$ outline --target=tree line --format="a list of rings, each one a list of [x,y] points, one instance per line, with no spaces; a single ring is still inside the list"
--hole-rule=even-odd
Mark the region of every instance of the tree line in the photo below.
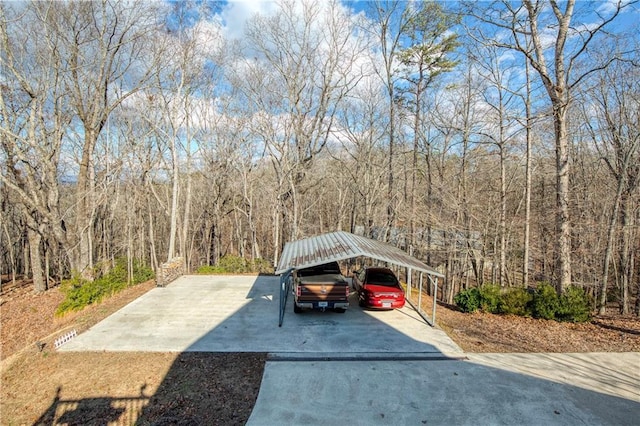
[[[357,13],[351,3],[279,1],[271,13],[257,14],[247,22],[241,39],[223,33],[219,4],[101,1],[0,3],[0,102],[1,138],[0,273],[8,279],[30,276],[39,292],[76,273],[87,281],[121,257],[157,268],[161,263],[180,255],[189,272],[229,254],[276,263],[285,242],[329,231],[344,230],[387,241],[409,251],[446,275],[442,298],[450,302],[459,290],[489,282],[512,287],[550,281],[560,294],[570,285],[584,286],[602,309],[613,301],[623,313],[640,312],[640,275],[638,271],[640,200],[640,75],[637,34],[623,32],[625,15],[634,5],[621,2],[594,12],[581,3],[544,1],[469,3],[411,2],[387,1],[369,2]]]

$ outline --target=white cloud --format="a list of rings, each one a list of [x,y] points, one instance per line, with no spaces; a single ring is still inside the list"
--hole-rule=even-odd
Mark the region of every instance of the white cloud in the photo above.
[[[602,15],[607,16],[615,12],[616,11],[619,0],[607,0],[605,1],[601,1],[598,5],[596,9],[597,13],[601,14]]]
[[[247,21],[257,14],[264,15],[270,15],[277,9],[277,5],[274,1],[260,0],[230,0],[224,7],[219,16],[222,27],[222,32],[225,38],[230,39],[239,39],[243,37]]]

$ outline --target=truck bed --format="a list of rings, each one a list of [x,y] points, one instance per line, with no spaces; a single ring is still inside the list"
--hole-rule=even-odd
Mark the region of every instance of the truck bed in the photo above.
[[[337,264],[330,264],[317,267],[304,269],[294,273],[294,284],[293,288],[294,298],[294,310],[297,314],[303,309],[331,309],[342,312],[349,306],[349,283],[340,272]]]

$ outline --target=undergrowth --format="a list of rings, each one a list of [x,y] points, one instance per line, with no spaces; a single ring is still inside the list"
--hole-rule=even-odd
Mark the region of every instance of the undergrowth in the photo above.
[[[559,296],[554,287],[547,283],[541,283],[534,289],[516,288],[502,289],[496,285],[485,285],[464,290],[458,293],[454,298],[456,305],[464,312],[471,313],[480,310],[484,312],[498,314],[510,314],[550,320],[573,322],[585,322],[590,320],[592,301],[582,288],[572,286]]]
[[[216,265],[207,265],[199,267],[196,272],[199,274],[232,274],[255,273],[273,273],[273,268],[269,261],[261,259],[248,260],[238,256],[226,255],[220,259]]]
[[[93,281],[86,280],[76,273],[68,280],[63,281],[60,288],[61,292],[65,295],[65,298],[58,307],[56,311],[56,315],[62,315],[67,312],[78,311],[91,304],[99,302],[106,297],[113,295],[126,288],[149,280],[155,277],[152,269],[146,266],[142,265],[137,261],[133,261],[132,273],[130,278],[126,258],[118,258],[113,265],[106,264],[102,264],[95,268],[94,272],[96,277]]]

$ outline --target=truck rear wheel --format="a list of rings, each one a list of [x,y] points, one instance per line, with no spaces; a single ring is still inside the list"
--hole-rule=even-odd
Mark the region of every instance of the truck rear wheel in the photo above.
[[[302,312],[302,309],[300,307],[299,308],[295,302],[293,304],[293,309],[294,313],[296,313],[297,314]]]

